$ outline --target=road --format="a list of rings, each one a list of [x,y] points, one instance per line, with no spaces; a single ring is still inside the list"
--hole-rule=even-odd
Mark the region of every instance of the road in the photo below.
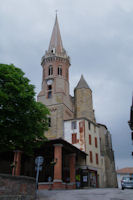
[[[39,193],[39,200],[133,200],[133,189],[127,189],[123,190],[117,189],[84,189],[82,190],[40,190]]]

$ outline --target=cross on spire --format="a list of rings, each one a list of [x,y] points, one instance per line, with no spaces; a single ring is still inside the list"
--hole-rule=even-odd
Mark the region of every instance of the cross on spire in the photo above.
[[[57,14],[58,10],[56,9],[55,11],[57,16]]]

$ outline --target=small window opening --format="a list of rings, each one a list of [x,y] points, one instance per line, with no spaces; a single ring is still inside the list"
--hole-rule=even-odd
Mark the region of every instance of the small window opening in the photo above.
[[[58,68],[58,75],[62,75],[62,69],[60,65]]]
[[[66,78],[68,81],[68,70],[66,70]]]
[[[90,131],[91,126],[90,122],[88,120],[88,128]]]
[[[51,118],[49,116],[48,121],[48,126],[50,129],[51,125]]]
[[[50,65],[48,71],[48,75],[53,75],[53,69],[52,65]]]
[[[48,85],[48,98],[51,98],[52,96],[52,85]]]
[[[45,69],[43,69],[43,81],[45,78]]]
[[[71,126],[72,130],[77,128],[77,122],[76,121],[72,121]]]

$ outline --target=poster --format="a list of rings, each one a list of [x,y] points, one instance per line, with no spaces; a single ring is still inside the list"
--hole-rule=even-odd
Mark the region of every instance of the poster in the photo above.
[[[83,176],[83,182],[87,182],[87,176]]]

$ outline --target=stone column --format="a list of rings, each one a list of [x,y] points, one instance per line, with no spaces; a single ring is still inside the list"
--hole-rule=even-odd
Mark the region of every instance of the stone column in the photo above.
[[[21,165],[21,157],[22,151],[20,151],[16,150],[18,151],[14,151],[14,166],[12,171],[12,175],[19,176],[20,175]]]
[[[75,171],[76,165],[76,154],[74,153],[69,155],[70,156],[69,159],[70,173],[70,183],[72,184],[72,188],[74,189],[76,185],[75,182],[76,180],[75,178],[76,174],[75,173],[76,169]]]

